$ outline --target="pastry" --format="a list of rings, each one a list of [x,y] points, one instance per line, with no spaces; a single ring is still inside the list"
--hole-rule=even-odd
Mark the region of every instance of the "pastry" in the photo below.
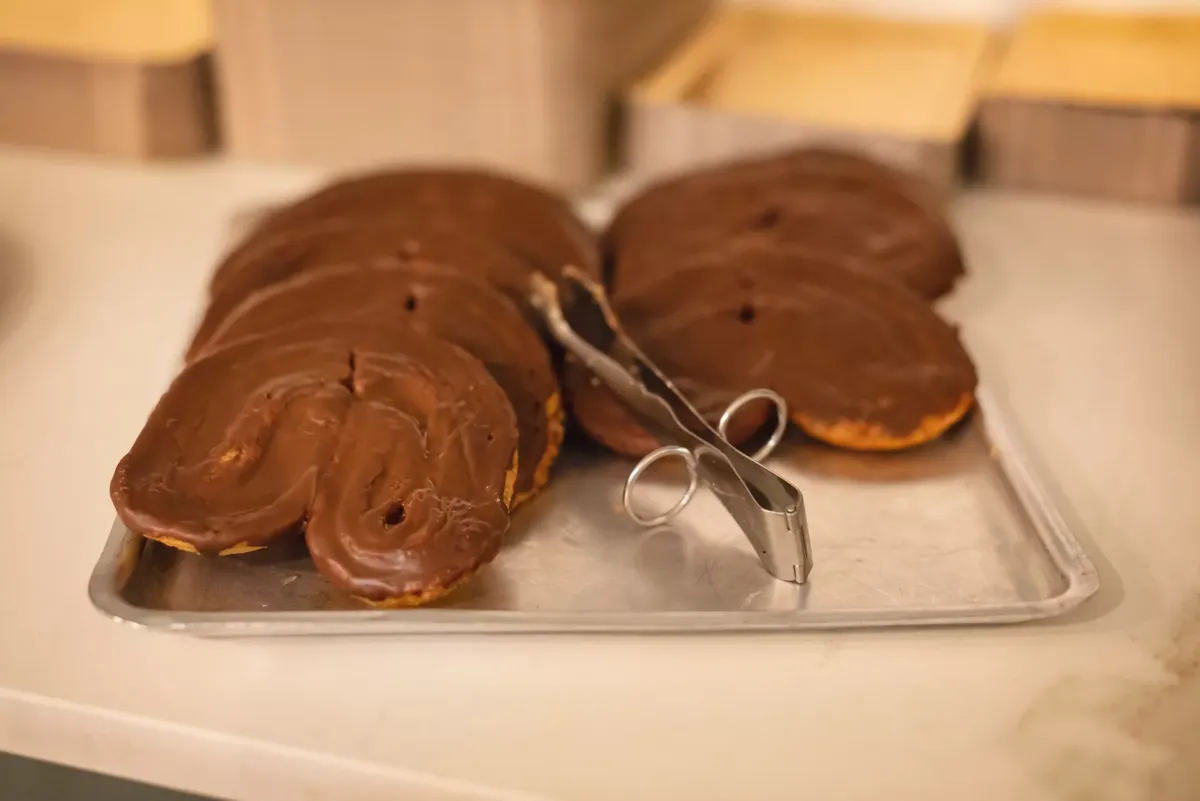
[[[300,324],[218,349],[187,365],[162,398],[112,479],[111,495],[120,517],[132,530],[174,546],[210,555],[255,549],[302,527],[316,567],[335,585],[374,604],[403,605],[428,602],[460,584],[495,555],[507,528],[517,442],[516,418],[510,403],[480,362],[456,346],[397,325],[317,322]]]
[[[376,172],[344,178],[269,215],[251,235],[251,239],[300,230],[316,221],[334,218],[352,218],[360,220],[373,216],[405,217],[416,223],[439,225],[447,223],[493,240],[514,255],[555,276],[568,263],[598,275],[599,255],[594,236],[573,212],[568,202],[545,190],[496,173],[466,169],[409,169]]]
[[[652,362],[678,383],[739,393],[759,386],[773,389],[786,399],[791,420],[811,436],[837,446],[860,450],[893,450],[917,445],[937,437],[966,414],[973,404],[977,373],[954,331],[921,298],[891,284],[820,261],[763,250],[743,253],[739,259],[714,269],[669,274],[632,297],[618,301],[616,310],[624,326]],[[572,404],[584,428],[595,432],[614,416],[597,408],[600,400],[573,398]]]
[[[255,293],[233,311],[196,352],[202,354],[225,343],[265,333],[303,321],[342,319],[386,323],[399,321],[455,344],[481,360],[512,402],[520,428],[520,470],[516,484],[517,504],[526,500],[548,481],[549,471],[559,451],[563,429],[561,404],[557,384],[546,348],[512,303],[480,280],[431,262],[415,261],[400,267],[337,266],[315,269]]]
[[[203,344],[229,313],[252,292],[316,268],[340,264],[395,265],[414,260],[434,260],[482,278],[522,307],[526,304],[528,280],[533,265],[511,254],[491,240],[447,223],[424,223],[403,217],[379,215],[364,219],[346,218],[319,220],[298,230],[250,239],[226,257],[211,280],[209,306],[193,340],[193,348]]]
[[[609,286],[615,296],[628,296],[665,273],[699,264],[728,250],[761,247],[799,250],[827,258],[847,268],[900,284],[930,299],[946,293],[963,273],[961,252],[933,191],[920,180],[859,156],[837,151],[810,149],[773,157],[710,168],[665,181],[646,190],[622,208],[607,232],[605,245],[610,265]]]

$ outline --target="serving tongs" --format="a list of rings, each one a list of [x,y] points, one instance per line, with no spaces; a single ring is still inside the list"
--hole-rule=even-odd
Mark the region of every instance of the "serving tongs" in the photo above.
[[[622,329],[600,285],[576,268],[566,268],[556,282],[540,272],[532,276],[530,302],[542,315],[552,336],[625,402],[639,422],[664,445],[644,458],[630,474],[622,499],[627,513],[642,525],[660,525],[683,509],[695,493],[699,480],[703,480],[739,525],[769,574],[781,580],[803,584],[808,578],[812,560],[803,496],[797,488],[757,462],[781,440],[787,419],[784,400],[768,389],[753,390],[736,399],[723,414],[718,429],[714,429],[656,366],[646,358]],[[669,455],[683,459],[689,471],[689,488],[675,505],[661,516],[645,517],[635,511],[631,500],[633,487],[650,464]],[[777,408],[777,426],[769,441],[751,458],[727,441],[723,432],[740,406],[759,397],[773,401]]]

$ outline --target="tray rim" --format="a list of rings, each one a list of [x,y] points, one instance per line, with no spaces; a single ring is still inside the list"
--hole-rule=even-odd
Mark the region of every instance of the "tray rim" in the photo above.
[[[811,612],[800,610],[772,611],[567,611],[434,609],[237,612],[176,612],[135,606],[120,593],[146,541],[115,520],[88,582],[88,598],[97,610],[114,621],[137,628],[181,632],[205,637],[481,633],[662,633],[854,629],[930,626],[1010,624],[1054,617],[1070,612],[1095,594],[1100,587],[1099,574],[1063,513],[1063,494],[1030,464],[1025,450],[996,399],[982,388],[977,394],[985,434],[1002,473],[1017,496],[1051,562],[1066,585],[1060,593],[1041,599],[993,605]]]

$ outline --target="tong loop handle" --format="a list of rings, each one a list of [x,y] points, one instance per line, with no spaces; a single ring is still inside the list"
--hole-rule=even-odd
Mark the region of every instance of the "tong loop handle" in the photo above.
[[[530,302],[540,312],[550,333],[613,390],[651,433],[674,448],[689,452],[689,471],[694,478],[689,487],[702,478],[742,530],[768,572],[781,580],[803,584],[807,580],[812,562],[803,497],[798,488],[744,454],[713,428],[662,372],[649,361],[623,331],[599,282],[581,271],[567,265],[556,282],[538,271],[531,276]],[[648,464],[644,464],[626,482],[625,501],[630,500],[631,488]],[[690,500],[690,491],[667,514],[674,515]],[[786,422],[780,422],[771,440],[781,439]],[[768,451],[778,442],[767,442]]]
[[[727,429],[736,414],[749,402],[760,399],[770,400],[776,408],[776,425],[770,439],[753,454],[747,454],[752,461],[760,462],[768,457],[777,447],[784,437],[788,423],[788,407],[785,399],[774,391],[764,388],[760,388],[747,391],[732,401],[723,413],[718,424],[718,431],[724,439],[729,440]]]
[[[623,509],[629,518],[640,526],[651,527],[667,523],[685,509],[697,491],[699,479],[698,462],[694,453],[688,448],[676,445],[661,446],[643,457],[633,469],[626,480],[622,496]],[[689,484],[685,492],[671,508],[657,515],[645,516],[636,510],[632,498],[635,486],[641,477],[653,464],[666,457],[677,457],[683,459],[689,475]],[[769,389],[761,388],[745,392],[730,403],[720,418],[717,431],[728,440],[727,428],[734,417],[746,404],[756,400],[767,399],[775,406],[777,421],[770,439],[749,458],[757,462],[767,458],[781,442],[787,427],[787,402],[779,394]]]
[[[630,473],[626,481],[622,497],[623,508],[629,518],[641,526],[650,527],[664,524],[681,512],[690,502],[697,491],[699,479],[698,463],[694,454],[690,449],[680,446],[662,446],[643,457]],[[686,491],[671,508],[656,516],[644,516],[635,510],[632,499],[633,489],[644,472],[657,461],[672,456],[682,458],[687,468],[689,476],[689,484]]]

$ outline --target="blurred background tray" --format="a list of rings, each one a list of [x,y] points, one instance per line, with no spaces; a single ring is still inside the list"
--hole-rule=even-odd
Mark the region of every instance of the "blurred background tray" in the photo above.
[[[801,143],[830,143],[857,149],[900,167],[922,173],[936,185],[949,190],[960,178],[962,147],[974,115],[978,90],[994,55],[995,36],[987,25],[959,22],[940,23],[877,19],[864,16],[738,7],[718,11],[688,43],[629,93],[626,151],[632,171],[651,176]]]
[[[1034,11],[1021,22],[989,87],[981,110],[980,165],[983,181],[997,185],[1122,199],[1181,204],[1200,202],[1200,16],[1184,14],[1149,15],[1113,11]]]

